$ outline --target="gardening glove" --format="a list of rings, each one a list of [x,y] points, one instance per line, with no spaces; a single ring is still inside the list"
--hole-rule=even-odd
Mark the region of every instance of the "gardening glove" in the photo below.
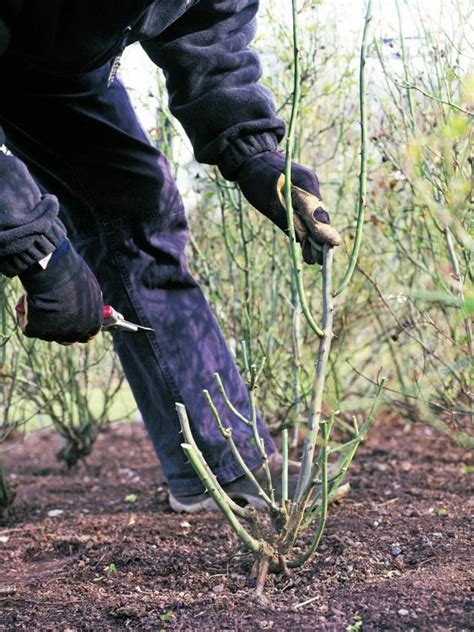
[[[83,259],[78,255],[69,242],[65,241],[53,255],[45,270],[38,263],[19,275],[27,295],[21,299],[17,307],[19,325],[27,337],[68,344],[78,342],[87,342],[101,330],[103,315],[103,300],[101,290],[95,277]]]
[[[302,248],[303,260],[309,264],[322,263],[322,249],[317,248],[310,240],[320,245],[338,246],[342,241],[336,230],[329,225],[330,220],[321,198],[318,179],[314,172],[296,163],[292,163],[291,179],[292,183],[291,190],[294,219],[295,236]],[[288,235],[288,227],[285,206],[284,183],[285,157],[282,152],[275,150],[257,154],[247,159],[238,170],[236,179],[245,198],[259,211],[267,217]]]

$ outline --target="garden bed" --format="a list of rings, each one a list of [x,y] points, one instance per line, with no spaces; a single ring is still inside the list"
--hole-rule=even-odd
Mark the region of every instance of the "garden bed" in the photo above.
[[[49,432],[34,433],[8,455],[7,467],[18,487],[15,509],[0,527],[0,630],[82,631],[135,630],[346,630],[467,630],[473,615],[469,594],[471,517],[474,507],[466,465],[471,455],[428,427],[419,425],[407,429],[401,421],[388,418],[378,422],[358,454],[351,476],[352,494],[339,505],[332,508],[320,551],[312,563],[289,578],[269,576],[264,605],[255,600],[248,584],[250,558],[236,548],[236,540],[218,514],[190,516],[173,514],[168,506],[161,472],[140,423],[116,425],[100,436],[92,455],[76,469],[67,473],[55,460],[56,440]]]

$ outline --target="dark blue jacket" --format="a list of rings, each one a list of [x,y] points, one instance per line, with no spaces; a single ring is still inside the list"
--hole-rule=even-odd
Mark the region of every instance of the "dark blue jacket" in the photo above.
[[[275,107],[270,93],[258,82],[261,70],[257,56],[248,48],[254,36],[258,0],[60,0],[0,0],[0,56],[11,65],[56,73],[80,73],[99,67],[119,54],[124,46],[139,41],[153,62],[163,70],[166,77],[171,111],[181,122],[193,145],[196,157],[201,162],[218,165],[225,177],[230,179],[246,158],[261,151],[275,149],[284,132],[283,122],[275,116]],[[26,168],[17,158],[0,154],[0,272],[13,277],[53,250],[64,238],[64,228],[57,218],[58,204],[54,196],[41,196]],[[5,140],[0,126],[0,146]]]

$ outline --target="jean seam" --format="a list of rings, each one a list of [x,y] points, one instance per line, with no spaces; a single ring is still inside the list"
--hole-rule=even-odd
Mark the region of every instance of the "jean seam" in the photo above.
[[[150,326],[150,323],[142,310],[139,302],[135,298],[132,285],[128,281],[126,271],[121,255],[113,247],[114,256],[120,271],[120,275],[131,304],[142,322],[146,323],[146,326]],[[163,355],[158,342],[154,339],[150,341],[150,335],[146,334],[148,342],[162,371],[173,399],[180,397],[179,391],[163,359]],[[112,245],[116,246],[112,239]]]

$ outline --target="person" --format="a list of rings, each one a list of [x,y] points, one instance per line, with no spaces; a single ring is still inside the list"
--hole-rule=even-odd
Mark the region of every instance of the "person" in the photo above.
[[[21,325],[27,336],[64,343],[86,342],[100,331],[104,301],[123,313],[127,319],[154,329],[150,334],[115,333],[113,342],[169,484],[171,506],[176,510],[193,512],[211,508],[212,502],[182,451],[175,401],[185,404],[196,441],[219,481],[232,496],[258,504],[257,494],[233,458],[204,399],[203,389],[208,389],[248,466],[261,478],[261,458],[247,426],[239,421],[223,403],[213,376],[218,372],[234,406],[244,414],[248,408],[248,393],[207,302],[189,269],[185,254],[188,227],[182,201],[164,155],[149,140],[138,121],[126,91],[116,73],[124,47],[138,41],[155,64],[165,72],[171,112],[179,119],[192,143],[197,161],[217,166],[228,181],[237,182],[247,200],[285,232],[288,224],[281,196],[284,155],[278,146],[286,131],[269,92],[259,83],[261,68],[257,55],[249,48],[255,33],[258,0],[74,0],[2,0],[0,8],[0,144],[4,150],[0,155],[0,272],[9,277],[18,276],[26,291],[27,314]],[[296,229],[306,263],[314,263],[321,255],[307,237],[335,246],[336,242],[320,197],[317,175],[301,165],[293,164],[291,177]],[[266,427],[259,417],[258,426],[276,478],[282,466]],[[299,467],[291,465],[290,486],[295,482]]]

